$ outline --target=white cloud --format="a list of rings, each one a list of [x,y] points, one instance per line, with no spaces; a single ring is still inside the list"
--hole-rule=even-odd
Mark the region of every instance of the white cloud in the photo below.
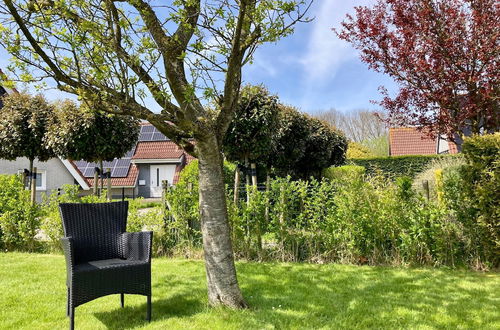
[[[372,4],[375,0],[354,0],[350,1],[340,0],[322,0],[315,13],[316,19],[312,22],[313,26],[305,54],[299,61],[303,66],[305,80],[308,84],[313,81],[319,82],[323,82],[334,77],[337,70],[343,63],[357,57],[357,53],[347,42],[340,40],[332,30],[332,28],[339,28],[347,13],[352,13],[355,6]]]

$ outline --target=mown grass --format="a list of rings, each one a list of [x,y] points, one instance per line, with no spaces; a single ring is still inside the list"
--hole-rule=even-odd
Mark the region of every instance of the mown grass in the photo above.
[[[223,308],[210,308],[207,304],[204,267],[202,261],[156,258],[153,262],[153,321],[146,323],[146,297],[126,295],[125,308],[121,309],[118,295],[103,297],[77,308],[75,321],[77,329],[128,329],[137,328],[162,329],[347,329],[377,328],[382,329],[445,329],[500,329],[500,275],[496,273],[478,273],[462,271],[427,269],[411,269],[359,266],[274,263],[237,263],[240,284],[251,308],[243,311],[235,311]],[[62,255],[12,253],[0,253],[0,329],[63,329],[68,327],[68,320],[65,316],[65,265]]]

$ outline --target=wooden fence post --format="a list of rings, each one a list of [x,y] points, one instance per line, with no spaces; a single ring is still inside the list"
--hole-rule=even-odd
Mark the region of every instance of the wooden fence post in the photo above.
[[[94,171],[94,182],[93,191],[93,195],[98,196],[99,179],[99,174],[95,169]]]
[[[112,192],[111,175],[111,169],[108,168],[106,173],[107,183],[107,200],[110,201],[112,200]]]
[[[239,166],[236,166],[235,172],[234,189],[234,194],[233,201],[236,206],[238,201],[239,195],[240,175],[240,170]]]
[[[255,186],[257,186],[257,173],[256,164],[254,163],[252,163],[251,166],[252,185]]]
[[[428,201],[430,198],[429,182],[428,180],[424,180],[422,183],[425,195]]]

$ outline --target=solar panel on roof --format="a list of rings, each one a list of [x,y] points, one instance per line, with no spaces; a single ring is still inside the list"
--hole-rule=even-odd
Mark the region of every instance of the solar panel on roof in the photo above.
[[[168,139],[163,135],[163,134],[159,132],[155,132],[153,135],[152,141],[163,141]]]
[[[92,167],[87,167],[83,173],[84,176],[87,177],[93,177],[94,175],[94,168]]]
[[[117,159],[116,163],[116,167],[128,167],[130,163],[130,159],[127,159],[123,158],[121,159]]]
[[[78,161],[76,161],[75,164],[78,168],[82,167],[86,167],[87,166],[87,162],[80,160]]]
[[[168,138],[156,129],[154,126],[150,125],[142,125],[139,138],[139,142],[156,141],[163,141],[168,140]]]
[[[141,127],[141,132],[147,133],[148,132],[153,132],[155,131],[155,127],[151,125],[144,125],[142,126]]]
[[[152,137],[153,137],[153,133],[141,133],[140,137],[140,141],[151,141]]]
[[[112,173],[112,177],[126,177],[128,173],[129,169],[129,167],[115,167],[115,168]]]
[[[122,159],[129,158],[130,158],[134,155],[136,147],[135,145],[131,150],[130,149]]]
[[[123,158],[117,159],[110,162],[104,162],[103,165],[105,172],[109,167],[111,170],[111,177],[127,177],[130,167],[131,163],[131,159],[135,153],[136,147],[135,145],[131,150],[129,150]],[[138,142],[157,141],[165,141],[169,140],[167,137],[157,130],[154,126],[150,125],[142,125],[141,128]],[[89,178],[94,176],[94,168],[100,166],[95,163],[91,163],[81,160],[78,161],[75,161],[75,164],[84,177],[88,177]]]
[[[106,171],[107,168],[111,168],[111,169],[115,166],[116,160],[116,159],[112,161],[107,161],[103,162],[103,167]]]

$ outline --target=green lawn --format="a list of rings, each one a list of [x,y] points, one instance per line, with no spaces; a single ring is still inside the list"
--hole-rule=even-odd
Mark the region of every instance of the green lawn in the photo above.
[[[153,260],[153,319],[151,323],[145,322],[146,298],[139,296],[126,296],[124,309],[119,308],[119,295],[103,297],[77,308],[75,320],[77,329],[130,328],[173,329],[239,329],[370,328],[387,329],[394,328],[431,329],[435,328],[500,329],[500,275],[496,273],[485,274],[461,271],[333,265],[238,263],[240,283],[251,309],[243,311],[234,311],[222,308],[209,308],[206,303],[204,268],[201,261],[158,258]],[[68,327],[68,320],[65,316],[65,269],[63,256],[19,253],[0,253],[0,329],[34,328],[39,329],[63,329]]]

